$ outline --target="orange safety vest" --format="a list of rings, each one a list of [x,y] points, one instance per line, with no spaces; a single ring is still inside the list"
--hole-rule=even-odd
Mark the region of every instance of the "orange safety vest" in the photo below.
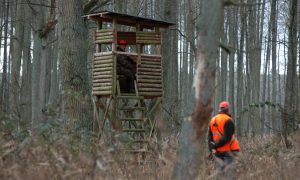
[[[210,122],[210,129],[212,133],[214,142],[215,142],[221,138],[223,136],[224,132],[224,126],[227,121],[231,120],[231,117],[226,114],[219,114],[215,116],[214,116]],[[234,135],[233,134],[231,140],[224,145],[215,149],[217,150],[215,151],[222,152],[236,150],[240,150],[239,143],[237,139],[236,139]]]

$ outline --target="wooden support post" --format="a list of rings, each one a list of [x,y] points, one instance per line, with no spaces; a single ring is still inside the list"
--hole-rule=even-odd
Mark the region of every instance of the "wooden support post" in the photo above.
[[[97,43],[96,46],[96,53],[102,52],[101,51],[101,44]],[[102,21],[98,21],[98,30],[102,29]]]
[[[137,44],[137,64],[141,64],[141,56],[142,50],[142,46],[139,42],[139,44]],[[140,24],[137,24],[136,27],[136,32],[141,30]]]
[[[156,54],[159,54],[160,56],[161,52],[161,47],[162,41],[161,43],[162,39],[163,38],[160,38],[160,44],[157,44],[156,47]],[[160,33],[160,37],[163,37],[162,36],[162,35],[160,31],[159,26],[155,26],[155,32]]]
[[[116,90],[117,76],[117,71],[116,73],[117,66],[116,68],[117,64],[117,58],[116,54],[113,53],[113,80],[112,89],[113,87],[112,92],[114,98],[116,94]],[[114,17],[112,23],[113,34],[114,38],[113,38],[114,40],[112,44],[112,51],[114,52],[116,51],[117,41],[117,22],[116,17]]]

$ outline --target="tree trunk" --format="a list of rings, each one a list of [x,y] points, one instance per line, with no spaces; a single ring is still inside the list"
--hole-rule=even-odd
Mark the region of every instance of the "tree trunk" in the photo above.
[[[215,84],[216,60],[218,56],[217,52],[219,44],[219,40],[223,21],[223,2],[219,0],[203,0],[202,15],[200,18],[200,28],[201,26],[198,48],[198,59],[197,70],[194,79],[195,97],[196,101],[193,114],[183,122],[182,132],[180,136],[177,159],[173,172],[172,179],[194,179],[198,176],[199,168],[204,158],[201,152],[203,150],[203,146],[201,146],[201,140],[207,129],[212,110],[213,97],[215,92]]]
[[[69,121],[75,125],[76,120],[87,120],[84,122],[89,122],[88,119],[91,118],[90,107],[88,87],[87,60],[87,51],[88,53],[87,44],[87,29],[81,16],[83,13],[82,1],[76,1],[78,0],[66,1],[61,0],[58,6],[59,8],[59,16],[58,21],[60,24],[59,35],[60,43],[59,48],[59,52],[60,61],[62,64],[62,71],[63,78],[62,82],[63,94],[63,106],[64,114]]]
[[[11,102],[10,100],[11,106],[11,112],[16,115],[17,119],[18,117],[18,123],[20,119],[20,89],[21,85],[20,78],[20,73],[21,63],[22,53],[24,34],[24,23],[23,25],[24,19],[24,0],[18,0],[17,3],[16,18],[16,22],[14,38],[12,40],[14,48],[13,47],[12,58],[12,62],[11,83]]]
[[[164,34],[164,37],[162,47],[163,66],[164,70],[163,72],[164,84],[164,89],[163,104],[164,108],[169,112],[164,114],[164,119],[170,119],[174,121],[170,123],[178,122],[179,113],[178,110],[178,64],[177,60],[178,46],[178,42],[177,31],[168,29]],[[177,17],[178,7],[177,0],[164,0],[164,19],[167,19],[172,22],[177,23]],[[170,118],[170,114],[173,116]]]
[[[287,74],[286,79],[285,96],[283,114],[283,118],[282,116],[283,122],[283,132],[285,140],[286,145],[288,148],[290,144],[288,142],[287,138],[288,134],[292,132],[294,130],[295,126],[296,119],[295,114],[296,110],[295,103],[295,95],[297,94],[295,86],[296,78],[296,72],[297,50],[297,13],[296,15],[297,9],[297,0],[293,0],[291,1],[290,2],[290,13],[289,17],[290,21],[288,29],[288,55]]]

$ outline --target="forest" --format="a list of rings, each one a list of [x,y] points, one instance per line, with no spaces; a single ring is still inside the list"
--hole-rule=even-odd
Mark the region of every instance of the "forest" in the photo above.
[[[0,179],[30,179],[34,180],[49,179],[203,179],[294,179],[298,176],[300,168],[300,7],[299,0],[0,0]],[[220,155],[222,145],[217,146],[220,140],[215,133],[222,137],[226,135],[228,121],[232,122],[233,130],[227,142],[232,163],[226,162]],[[128,79],[128,74],[119,74],[119,59],[122,55],[135,63],[133,79]],[[217,116],[224,112],[230,116],[220,129],[214,130]],[[238,149],[233,150],[231,146],[234,139],[240,143]],[[134,92],[125,92],[124,86],[132,87]],[[228,103],[224,108],[220,102]],[[218,169],[220,161],[223,169]],[[120,50],[123,42],[125,49]],[[226,174],[220,178],[220,173]]]

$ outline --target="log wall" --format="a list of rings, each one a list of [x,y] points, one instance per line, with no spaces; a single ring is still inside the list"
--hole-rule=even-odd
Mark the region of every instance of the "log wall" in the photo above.
[[[109,52],[105,53],[96,53],[94,54],[93,65],[93,89],[92,94],[95,95],[102,95],[100,96],[107,95],[112,95],[113,89],[113,75],[114,69],[113,56],[112,52]]]

